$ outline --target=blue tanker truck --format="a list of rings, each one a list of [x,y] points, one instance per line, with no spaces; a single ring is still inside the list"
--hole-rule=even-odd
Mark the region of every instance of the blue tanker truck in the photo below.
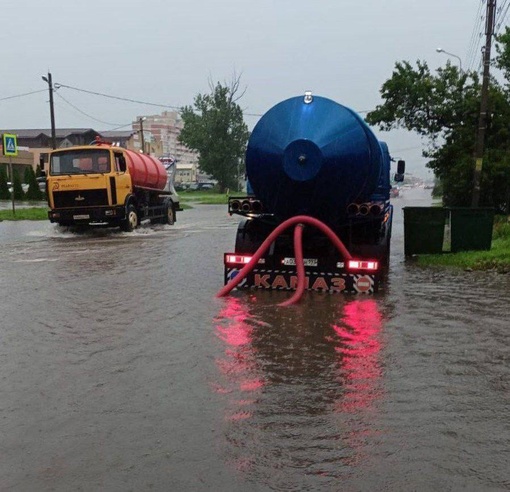
[[[378,140],[359,115],[350,109],[327,98],[315,96],[308,92],[303,96],[290,98],[274,106],[259,121],[251,134],[246,153],[246,167],[248,182],[248,196],[230,196],[228,205],[229,213],[243,216],[237,231],[234,252],[224,254],[225,284],[232,280],[249,262],[252,268],[236,287],[290,290],[297,289],[297,257],[292,232],[287,229],[274,238],[261,255],[259,248],[286,221],[304,224],[301,234],[302,251],[299,257],[304,266],[305,289],[335,292],[372,293],[377,291],[389,263],[393,208],[390,202],[391,178],[390,155],[386,144]],[[405,162],[399,160],[395,181],[403,181]],[[334,246],[339,240],[345,248]],[[257,251],[260,257],[254,261]]]

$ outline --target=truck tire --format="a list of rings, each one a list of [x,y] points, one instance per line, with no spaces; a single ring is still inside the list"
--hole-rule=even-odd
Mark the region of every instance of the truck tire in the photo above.
[[[128,206],[126,214],[126,218],[121,221],[120,228],[125,232],[132,232],[139,224],[139,219],[137,211],[134,205],[132,204]]]
[[[175,213],[172,202],[168,202],[166,208],[166,214],[163,220],[163,224],[173,225],[175,221]]]

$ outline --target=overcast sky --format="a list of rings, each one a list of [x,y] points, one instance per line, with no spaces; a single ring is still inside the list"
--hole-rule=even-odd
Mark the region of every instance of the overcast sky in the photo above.
[[[192,104],[195,94],[209,91],[208,80],[229,81],[234,73],[242,74],[241,83],[247,90],[240,103],[247,113],[261,114],[281,100],[312,90],[314,94],[330,98],[360,112],[372,109],[381,102],[380,87],[391,75],[396,61],[426,60],[432,69],[445,64],[450,57],[436,52],[438,46],[459,56],[465,67],[477,68],[484,39],[479,36],[484,27],[480,20],[486,4],[480,0],[185,0],[178,2],[173,0],[17,0],[2,2],[0,37],[1,47],[0,108],[0,129],[50,128],[47,86],[40,77],[51,71],[54,82],[86,90],[176,107]],[[104,98],[61,87],[55,97],[56,127],[90,127],[100,131],[128,124],[139,115],[156,114],[165,109]],[[427,177],[419,138],[399,132],[384,133],[374,129],[379,138],[388,142],[392,155],[407,160],[409,171]],[[6,100],[1,99],[38,90],[44,92]],[[257,122],[257,116],[245,116],[250,129]]]

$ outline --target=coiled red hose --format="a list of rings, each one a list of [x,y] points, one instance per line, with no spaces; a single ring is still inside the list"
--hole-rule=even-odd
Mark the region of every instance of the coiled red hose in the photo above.
[[[296,263],[298,281],[296,290],[293,296],[279,305],[283,306],[287,306],[295,303],[299,301],[303,294],[305,289],[305,275],[302,245],[302,230],[304,224],[313,226],[322,231],[330,240],[346,261],[353,258],[343,243],[333,231],[325,224],[319,220],[310,216],[300,215],[288,219],[274,229],[257,250],[249,262],[241,269],[237,275],[233,278],[217,293],[216,297],[222,297],[228,294],[232,290],[250,273],[267,250],[280,234],[293,225],[297,225],[294,234],[294,244]]]

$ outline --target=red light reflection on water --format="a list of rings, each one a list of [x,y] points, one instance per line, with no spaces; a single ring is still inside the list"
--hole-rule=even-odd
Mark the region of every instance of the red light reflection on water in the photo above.
[[[253,320],[249,313],[247,305],[238,299],[230,297],[225,299],[225,305],[217,317],[216,334],[220,340],[226,344],[223,356],[216,359],[216,364],[223,377],[224,384],[215,384],[213,389],[218,393],[230,394],[236,399],[232,403],[235,408],[225,417],[227,421],[236,421],[248,419],[253,415],[248,408],[255,403],[255,399],[245,398],[247,392],[252,395],[263,388],[265,383],[258,370],[253,345],[252,346],[254,325]]]
[[[382,375],[382,371],[380,363],[380,355],[381,347],[380,334],[382,323],[382,317],[375,299],[357,299],[344,305],[341,322],[332,326],[338,338],[335,350],[339,355],[338,363],[340,370],[340,376],[345,392],[339,401],[338,411],[354,413],[360,410],[369,409],[381,393],[379,386]]]

